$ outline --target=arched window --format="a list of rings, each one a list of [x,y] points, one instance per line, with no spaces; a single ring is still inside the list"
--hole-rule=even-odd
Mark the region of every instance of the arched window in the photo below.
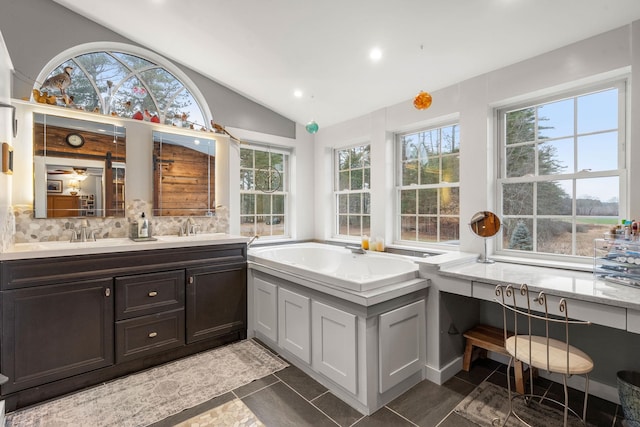
[[[66,67],[73,67],[70,72],[71,82],[65,90],[67,98],[63,97],[59,89],[53,85],[42,87],[38,82],[33,88],[48,92],[49,96],[57,95],[57,103],[109,115],[155,121],[161,123],[197,129],[210,129],[210,116],[190,89],[176,76],[177,68],[172,72],[166,67],[137,53],[124,52],[123,49],[115,50],[105,49],[86,51],[73,55],[59,56],[51,62],[49,67],[41,75],[43,81],[64,72]]]

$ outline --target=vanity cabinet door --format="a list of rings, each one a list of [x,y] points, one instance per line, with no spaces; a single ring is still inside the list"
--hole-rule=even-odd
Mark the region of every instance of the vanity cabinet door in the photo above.
[[[49,285],[2,292],[2,332],[1,369],[3,374],[9,377],[9,382],[2,386],[3,395],[111,365],[114,361],[114,309],[111,277],[63,284]]]
[[[186,302],[186,338],[187,344],[236,332],[243,338],[246,338],[247,320],[247,285],[246,262],[237,264],[217,265],[187,269]]]

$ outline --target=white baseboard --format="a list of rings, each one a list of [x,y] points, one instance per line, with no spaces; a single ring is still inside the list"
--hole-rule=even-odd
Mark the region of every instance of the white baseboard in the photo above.
[[[441,369],[437,369],[428,365],[425,365],[425,378],[434,383],[441,385],[448,380],[457,374],[462,369],[463,361],[463,357],[458,357]]]
[[[441,385],[454,376],[462,369],[462,357],[458,357],[441,369],[426,365],[424,370],[426,379],[439,385]],[[617,404],[620,404],[617,388],[594,380],[590,378],[589,383],[589,394]],[[577,390],[584,391],[585,381],[584,376],[576,375],[568,378],[567,385]],[[562,376],[557,374],[549,374],[545,371],[539,370],[538,375],[542,377],[561,384],[562,382]],[[488,358],[497,361],[506,365],[509,361],[509,357],[493,352],[488,352]]]

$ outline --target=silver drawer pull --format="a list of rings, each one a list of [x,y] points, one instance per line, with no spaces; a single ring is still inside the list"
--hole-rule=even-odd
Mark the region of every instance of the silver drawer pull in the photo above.
[[[148,334],[148,336],[149,338],[153,338],[157,336],[157,332],[152,332]]]
[[[156,291],[152,291],[148,293],[149,298],[150,297],[154,297],[158,295],[158,292]]]

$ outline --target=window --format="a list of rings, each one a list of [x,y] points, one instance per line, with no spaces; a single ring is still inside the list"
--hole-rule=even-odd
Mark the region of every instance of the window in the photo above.
[[[593,257],[593,238],[600,238],[616,224],[619,216],[623,212],[626,176],[624,154],[625,83],[581,91],[577,94],[553,98],[540,103],[512,107],[498,111],[501,158],[498,184],[503,230],[502,250],[573,256]]]
[[[72,67],[70,85],[65,92],[71,99],[74,105],[88,111],[92,111],[129,118],[138,117],[145,120],[156,120],[160,123],[198,129],[210,127],[203,110],[190,90],[175,76],[164,67],[139,56],[115,51],[96,51],[76,55],[66,60],[53,69],[46,78],[62,73],[66,67]],[[56,87],[41,88],[51,95],[59,95],[58,104],[66,105],[70,100],[64,100]]]
[[[335,150],[335,168],[336,172],[334,188],[337,215],[336,222],[336,236],[355,236],[370,235],[370,144]]]
[[[396,139],[399,168],[398,185],[399,240],[409,242],[422,242],[458,244],[460,223],[459,214],[459,171],[460,137],[458,123],[399,135]]]
[[[288,181],[289,177],[289,152],[254,146],[250,148],[240,147],[240,162],[241,234],[245,236],[275,236],[284,237],[288,235],[286,224],[287,220]]]

